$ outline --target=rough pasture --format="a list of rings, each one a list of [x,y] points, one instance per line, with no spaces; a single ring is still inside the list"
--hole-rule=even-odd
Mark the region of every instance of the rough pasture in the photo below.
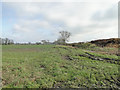
[[[3,87],[6,88],[19,88],[23,87],[32,88],[73,88],[90,87],[105,88],[109,87],[114,88],[118,88],[120,85],[120,81],[118,77],[120,76],[118,70],[119,63],[118,58],[118,56],[114,54],[114,55],[105,54],[94,52],[90,50],[87,50],[78,48],[74,48],[67,46],[47,45],[3,45],[2,62],[2,70],[3,70],[2,74],[3,78],[2,79]]]

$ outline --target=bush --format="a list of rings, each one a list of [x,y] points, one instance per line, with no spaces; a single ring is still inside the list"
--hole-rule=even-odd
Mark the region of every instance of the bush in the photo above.
[[[90,44],[89,48],[95,48],[98,47],[94,44]]]

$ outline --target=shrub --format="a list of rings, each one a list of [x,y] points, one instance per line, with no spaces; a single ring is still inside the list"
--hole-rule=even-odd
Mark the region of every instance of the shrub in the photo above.
[[[95,44],[87,43],[81,43],[83,44],[78,44],[72,45],[72,46],[84,49],[88,48],[86,49],[91,48],[95,48],[97,46]]]

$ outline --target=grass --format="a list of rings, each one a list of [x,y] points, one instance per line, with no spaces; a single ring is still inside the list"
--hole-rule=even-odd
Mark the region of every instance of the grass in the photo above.
[[[4,88],[77,88],[86,87],[107,88],[111,87],[112,88],[118,88],[120,84],[118,76],[120,76],[118,71],[119,63],[113,63],[102,61],[97,60],[93,60],[85,56],[86,55],[86,51],[84,49],[76,48],[72,48],[67,46],[51,45],[3,45],[2,62],[2,73],[3,79],[2,83]],[[111,55],[92,52],[89,50],[87,53],[94,55],[96,57],[101,57],[99,58],[105,57],[114,59],[118,59],[116,55]],[[85,55],[83,56],[78,56],[80,55]]]

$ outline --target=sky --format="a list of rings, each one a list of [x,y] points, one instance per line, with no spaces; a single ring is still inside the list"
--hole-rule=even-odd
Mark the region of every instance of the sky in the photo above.
[[[2,26],[0,25],[2,28],[2,37],[4,38],[6,37],[12,39],[16,42],[35,42],[43,40],[48,40],[52,42],[56,40],[59,36],[59,32],[64,30],[65,31],[71,32],[71,36],[69,40],[69,42],[78,42],[89,41],[98,39],[117,38],[118,36],[118,2],[114,0],[101,0],[101,2],[97,2],[88,0],[85,3],[85,0],[82,0],[78,2],[73,1],[69,2],[68,1],[64,2],[65,1],[53,2],[47,2],[49,1],[43,2],[27,1],[28,2],[21,1],[23,2],[17,2],[13,1],[11,2],[3,0],[5,1],[1,2],[0,1],[0,5],[2,8],[2,12],[0,16],[0,20],[2,14]]]

